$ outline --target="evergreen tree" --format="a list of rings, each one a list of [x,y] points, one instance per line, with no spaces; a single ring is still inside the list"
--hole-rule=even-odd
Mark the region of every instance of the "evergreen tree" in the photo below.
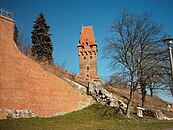
[[[15,23],[14,30],[14,40],[17,46],[18,48],[19,46],[19,32],[17,27]]]
[[[32,37],[32,44],[31,49],[32,55],[35,59],[36,61],[41,62],[47,62],[48,64],[52,64],[53,62],[52,51],[53,53],[53,45],[50,38],[52,34],[50,34],[48,33],[50,28],[51,27],[47,25],[46,20],[43,14],[44,13],[40,13],[36,20],[34,21],[35,25],[34,23],[31,39]]]

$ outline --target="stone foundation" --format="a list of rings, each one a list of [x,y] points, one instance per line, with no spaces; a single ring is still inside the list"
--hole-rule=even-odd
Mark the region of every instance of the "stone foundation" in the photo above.
[[[36,115],[31,111],[33,110],[27,110],[29,109],[23,110],[15,110],[5,109],[1,109],[0,111],[1,115],[4,115],[0,117],[2,118],[0,119],[14,118],[26,118],[35,117]]]

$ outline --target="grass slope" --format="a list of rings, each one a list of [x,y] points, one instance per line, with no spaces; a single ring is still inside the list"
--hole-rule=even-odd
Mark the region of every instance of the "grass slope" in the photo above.
[[[48,118],[40,118],[20,119],[12,119],[0,120],[0,130],[161,130],[169,128],[173,128],[173,121],[161,121],[148,118],[142,119],[136,118],[134,115],[131,119],[127,119],[127,118],[117,114],[115,114],[115,112],[111,107],[107,107],[97,104],[95,104],[91,106],[82,110],[70,113],[63,116]]]

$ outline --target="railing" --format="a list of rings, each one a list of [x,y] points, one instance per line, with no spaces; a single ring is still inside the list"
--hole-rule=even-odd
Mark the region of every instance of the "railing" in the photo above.
[[[0,15],[7,17],[11,19],[13,19],[13,13],[10,12],[2,8],[0,8]]]

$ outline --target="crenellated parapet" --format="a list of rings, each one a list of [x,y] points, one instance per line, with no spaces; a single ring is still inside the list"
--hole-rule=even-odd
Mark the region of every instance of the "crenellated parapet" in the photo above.
[[[13,19],[13,13],[10,12],[2,8],[0,8],[0,15],[8,18]]]
[[[12,18],[12,13],[9,12],[4,9],[0,9],[0,38],[8,40],[8,43],[12,43],[13,42],[14,32],[14,26],[15,22]],[[5,36],[4,34],[5,32]],[[2,44],[1,42],[0,44]]]

